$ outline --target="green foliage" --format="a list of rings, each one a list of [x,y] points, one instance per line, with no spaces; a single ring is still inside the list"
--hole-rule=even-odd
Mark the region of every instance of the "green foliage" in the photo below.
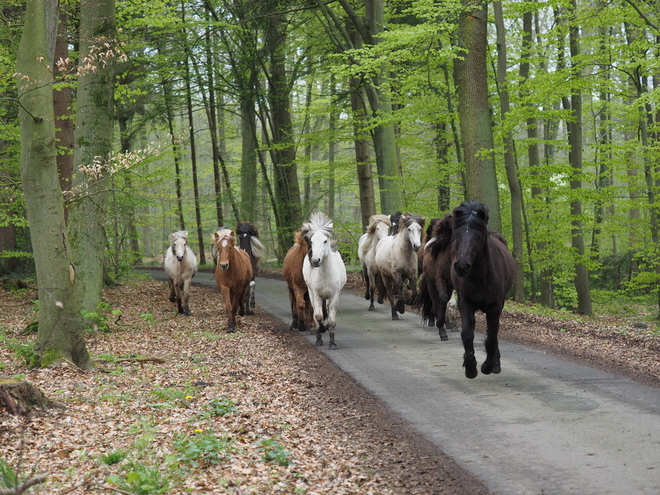
[[[193,436],[178,435],[174,441],[174,446],[177,451],[177,456],[178,460],[195,467],[203,467],[218,464],[224,460],[229,459],[233,446],[234,440],[228,437],[217,437],[212,431],[198,433]]]
[[[16,473],[10,465],[0,455],[0,485],[4,488],[12,488],[19,484],[19,479]]]
[[[172,481],[169,476],[168,472],[162,472],[159,466],[151,465],[140,462],[131,462],[124,470],[125,474],[121,475],[114,475],[109,477],[108,481],[116,486],[120,489],[135,495],[153,495],[169,493],[172,486]]]
[[[31,366],[34,361],[35,357],[34,348],[34,344],[30,343],[26,344],[19,343],[16,339],[9,339],[4,342],[6,348],[7,348],[18,358],[23,361],[26,366]]]
[[[117,464],[124,460],[128,456],[128,452],[121,450],[114,450],[107,454],[100,457],[100,461],[104,464],[109,466],[112,465]]]
[[[277,464],[281,466],[286,466],[290,465],[292,461],[290,460],[291,453],[287,450],[274,438],[271,437],[260,440],[257,444],[258,448],[262,453],[262,457],[265,462]]]
[[[218,417],[237,412],[238,410],[235,402],[225,396],[221,397],[223,398],[217,399],[212,399],[208,404],[204,405],[202,415],[205,417]]]
[[[103,332],[110,332],[110,327],[111,315],[116,320],[121,316],[122,312],[116,308],[114,311],[109,303],[102,301],[97,305],[97,312],[88,312],[83,309],[81,312],[86,325],[91,325],[86,329]]]
[[[38,365],[41,367],[44,367],[62,360],[62,356],[58,348],[50,348],[45,350],[41,357]]]

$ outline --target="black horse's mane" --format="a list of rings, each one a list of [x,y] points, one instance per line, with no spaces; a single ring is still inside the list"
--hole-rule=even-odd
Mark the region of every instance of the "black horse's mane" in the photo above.
[[[488,230],[489,210],[488,206],[478,201],[467,201],[462,203],[452,211],[453,219],[453,229],[459,229],[465,226],[482,230]]]
[[[251,236],[259,237],[258,231],[255,226],[248,221],[242,221],[244,222],[239,222],[236,229],[236,233],[240,236],[244,234]]]

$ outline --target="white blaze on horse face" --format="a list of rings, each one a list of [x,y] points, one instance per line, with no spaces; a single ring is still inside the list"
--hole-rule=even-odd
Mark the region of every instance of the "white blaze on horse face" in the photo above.
[[[330,250],[331,247],[329,238],[323,233],[321,231],[317,231],[312,236],[310,240],[309,259],[312,266],[319,267],[324,258]]]

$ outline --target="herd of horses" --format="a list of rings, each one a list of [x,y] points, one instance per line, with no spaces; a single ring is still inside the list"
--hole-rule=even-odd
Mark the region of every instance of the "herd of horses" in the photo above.
[[[504,303],[515,277],[515,263],[504,238],[488,228],[489,211],[487,205],[477,201],[466,201],[441,218],[432,219],[424,231],[426,220],[422,216],[398,212],[393,215],[373,215],[357,246],[370,310],[375,310],[374,299],[382,304],[386,297],[390,303],[392,319],[397,321],[408,305],[419,311],[425,323],[438,328],[441,340],[448,340],[447,330],[456,331],[456,307],[461,317],[461,338],[464,349],[463,365],[466,377],[472,379],[478,375],[474,346],[475,313],[480,310],[486,314],[486,359],[481,366],[482,374],[501,373],[498,339],[499,322]],[[345,266],[334,239],[332,220],[322,213],[314,213],[297,231],[293,245],[287,252],[282,265],[282,275],[288,286],[292,317],[291,329],[316,333],[316,346],[323,345],[322,333],[329,332],[329,349],[336,349],[335,336],[336,318],[339,295],[347,280]],[[234,332],[236,325],[236,314],[251,314],[254,307],[255,276],[264,251],[256,228],[248,222],[240,222],[235,230],[223,227],[213,233],[212,255],[216,263],[215,277],[227,309],[227,332]],[[170,301],[177,301],[178,313],[189,315],[188,294],[191,280],[197,269],[196,258],[187,243],[187,231],[170,234],[170,245],[165,256],[165,270],[169,278]]]

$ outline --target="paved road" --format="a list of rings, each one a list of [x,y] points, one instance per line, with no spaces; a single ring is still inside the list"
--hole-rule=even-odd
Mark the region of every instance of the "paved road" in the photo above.
[[[480,375],[474,380],[465,379],[462,367],[462,350],[459,333],[451,333],[449,342],[441,342],[435,330],[423,327],[417,314],[407,313],[393,323],[388,306],[377,306],[376,312],[367,312],[368,301],[344,292],[340,300],[336,337],[338,351],[327,351],[327,335],[322,349],[336,364],[402,416],[459,463],[477,476],[494,492],[505,494],[617,494],[660,494],[660,390],[643,386],[629,380],[552,357],[517,345],[501,342],[502,370],[501,375]],[[259,278],[257,282],[257,305],[288,323],[291,317],[286,286],[282,281]],[[211,274],[198,273],[193,282],[215,284]],[[480,364],[486,356],[481,344],[476,353]],[[483,336],[476,336],[475,342],[483,342]]]

